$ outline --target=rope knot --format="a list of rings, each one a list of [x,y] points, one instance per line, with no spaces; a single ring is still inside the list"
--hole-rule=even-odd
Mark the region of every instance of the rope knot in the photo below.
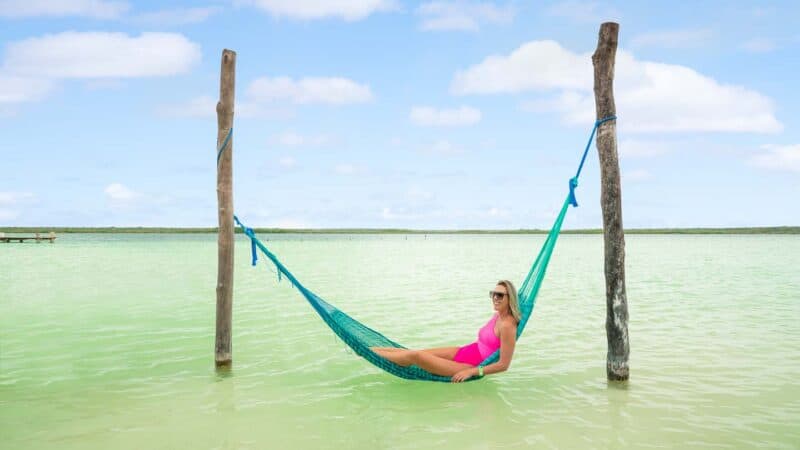
[[[600,125],[608,121],[617,119],[614,115],[596,120],[585,149],[577,171],[575,177],[571,178],[569,184],[570,188],[569,197],[569,202],[573,207],[577,207],[578,205],[575,195],[575,189],[578,184],[577,180],[581,172],[587,156],[588,152],[597,130]]]
[[[578,181],[577,177],[574,177],[569,180],[569,190],[570,188],[569,197],[569,202],[573,207],[577,207],[578,205],[577,200],[575,194],[575,189],[576,189],[578,185]]]
[[[252,266],[256,266],[258,257],[257,256],[256,243],[256,239],[255,234],[252,228],[246,227],[244,224],[243,225],[235,214],[233,217],[237,225],[241,227],[245,235],[249,236],[251,243],[251,256],[252,254],[251,262]]]

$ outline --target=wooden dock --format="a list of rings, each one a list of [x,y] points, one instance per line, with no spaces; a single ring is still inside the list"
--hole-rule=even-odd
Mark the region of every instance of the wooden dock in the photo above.
[[[7,236],[3,233],[0,233],[0,242],[4,243],[8,243],[15,242],[22,243],[26,241],[34,241],[38,243],[44,241],[48,241],[53,244],[56,238],[55,233],[51,232],[46,235],[42,235],[41,233],[37,233],[33,236]]]

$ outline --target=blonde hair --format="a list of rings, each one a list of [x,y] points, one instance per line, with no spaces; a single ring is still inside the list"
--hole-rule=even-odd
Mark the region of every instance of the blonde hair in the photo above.
[[[508,295],[509,303],[509,307],[512,315],[519,323],[521,320],[521,314],[519,306],[517,291],[512,282],[505,280],[501,280],[497,282],[497,285],[502,285],[506,288]]]

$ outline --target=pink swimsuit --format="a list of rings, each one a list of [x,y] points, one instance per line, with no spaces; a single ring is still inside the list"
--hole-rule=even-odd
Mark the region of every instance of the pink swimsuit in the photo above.
[[[494,334],[494,327],[499,315],[495,314],[479,331],[477,341],[459,348],[455,355],[453,360],[457,362],[464,363],[477,366],[493,353],[500,348],[500,338]]]

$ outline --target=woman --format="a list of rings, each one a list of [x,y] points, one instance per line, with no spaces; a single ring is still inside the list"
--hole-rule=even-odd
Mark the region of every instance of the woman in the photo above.
[[[515,346],[517,327],[521,317],[516,290],[510,281],[500,280],[490,295],[496,312],[484,327],[479,330],[477,341],[461,347],[445,347],[420,350],[416,350],[387,347],[371,347],[375,353],[401,366],[415,365],[433,374],[452,377],[452,382],[461,382],[475,376],[482,376],[507,370],[510,364]],[[498,361],[483,367],[478,367],[481,362],[497,350],[500,349],[500,357]]]

